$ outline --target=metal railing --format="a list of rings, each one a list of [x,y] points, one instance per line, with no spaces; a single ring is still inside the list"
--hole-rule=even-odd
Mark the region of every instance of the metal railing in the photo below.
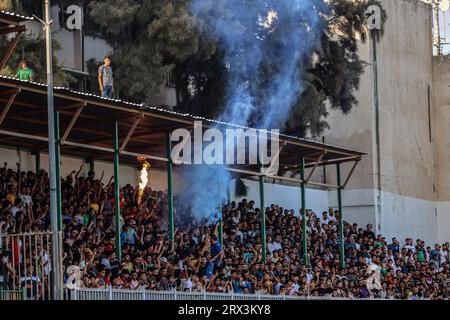
[[[52,268],[52,232],[34,232],[29,233],[1,235],[0,240],[2,256],[3,274],[0,274],[2,278],[2,284],[0,300],[47,300],[51,299],[52,295],[51,289],[53,281]]]
[[[70,300],[133,300],[137,301],[146,300],[224,300],[309,300],[367,300],[369,299],[349,298],[339,298],[328,296],[300,296],[278,295],[241,294],[231,293],[190,292],[178,291],[165,291],[143,290],[135,290],[115,289],[109,288],[86,288],[70,290],[66,289],[65,294],[65,299]]]

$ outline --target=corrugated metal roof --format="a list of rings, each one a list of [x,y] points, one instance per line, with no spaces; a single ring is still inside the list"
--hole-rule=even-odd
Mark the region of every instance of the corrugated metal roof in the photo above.
[[[32,20],[35,18],[21,15],[11,12],[0,10],[0,17],[3,16],[6,18],[9,18],[16,21],[20,22],[21,21]]]
[[[243,129],[252,129],[264,132],[270,132],[270,130],[261,129],[257,129],[249,127],[207,118],[185,113],[181,113],[156,106],[150,106],[144,103],[136,103],[118,99],[107,98],[97,95],[89,93],[77,91],[69,88],[61,87],[54,87],[54,93],[67,94],[80,98],[85,98],[94,99],[100,101],[109,102],[128,107],[132,107],[144,111],[156,111],[156,112],[172,116],[175,118],[181,118],[193,121],[197,120],[225,126]],[[364,155],[368,153],[356,149],[325,143],[321,141],[284,134],[280,133],[279,136],[287,140],[296,141],[335,149],[350,152],[361,155]],[[8,80],[10,82],[14,82],[18,84],[29,84],[40,87],[47,88],[46,84],[35,82],[19,80],[15,78],[0,75],[0,79]]]

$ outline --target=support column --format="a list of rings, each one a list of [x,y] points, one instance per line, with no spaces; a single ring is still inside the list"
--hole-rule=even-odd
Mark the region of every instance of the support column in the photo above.
[[[223,206],[221,194],[222,194],[222,187],[221,189],[222,184],[220,183],[218,184],[219,190],[219,198],[220,196],[219,206],[218,211],[219,209],[219,214],[220,218],[218,222],[218,239],[221,246],[223,247]]]
[[[166,154],[168,159],[167,166],[168,193],[168,197],[169,221],[169,236],[171,241],[173,242],[174,240],[174,220],[173,197],[173,176],[172,178],[173,164],[171,154],[171,137],[170,133],[167,133],[166,140]]]
[[[87,161],[89,165],[89,171],[95,171],[95,167],[94,160],[92,159],[90,159]]]
[[[119,261],[121,260],[121,240],[120,235],[121,231],[120,218],[120,211],[119,176],[119,155],[118,132],[118,122],[116,121],[114,125],[114,184],[115,206],[115,218],[116,240],[116,254]]]
[[[306,207],[305,184],[305,160],[302,156],[300,165],[301,193],[301,212],[302,220],[301,227],[302,231],[301,236],[302,242],[302,252],[303,264],[308,264],[307,245],[307,240],[306,225],[307,225],[306,218]]]
[[[58,231],[62,231],[62,201],[61,188],[60,165],[60,144],[59,121],[59,111],[55,110],[55,164],[56,178],[57,200],[57,213]]]
[[[337,172],[337,180],[338,190],[337,188],[338,195],[338,199],[339,221],[339,232],[340,246],[339,257],[341,269],[345,267],[344,240],[344,222],[342,208],[342,192],[341,179],[340,170],[340,166],[339,162],[336,166]]]
[[[221,246],[223,247],[223,218],[221,217],[219,221],[218,230],[218,239]]]
[[[263,171],[263,166],[261,163],[260,168],[261,175],[259,177],[260,202],[260,221],[262,248],[262,260],[264,264],[266,261],[267,246],[266,241],[266,235],[265,218],[265,214],[264,193],[264,176],[262,175]]]
[[[39,172],[40,168],[40,162],[41,164],[40,157],[40,151],[38,150],[36,151],[35,152],[35,163],[36,175]]]

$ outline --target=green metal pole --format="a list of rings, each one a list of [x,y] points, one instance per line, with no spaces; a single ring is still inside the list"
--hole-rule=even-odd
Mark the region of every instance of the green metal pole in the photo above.
[[[218,237],[220,245],[223,247],[223,220],[222,217],[219,221],[218,232]]]
[[[25,287],[21,287],[20,290],[20,294],[21,300],[25,300],[26,298],[26,293],[25,289],[26,291]]]
[[[119,182],[119,154],[118,131],[118,122],[116,121],[114,125],[114,184],[115,206],[115,215],[116,237],[116,254],[120,262],[121,258],[121,240],[120,235],[121,231],[120,218],[120,205]]]
[[[301,161],[300,169],[301,187],[301,201],[302,229],[302,242],[303,262],[304,264],[308,264],[307,245],[306,218],[306,206],[305,185],[305,160],[302,156]]]
[[[337,171],[338,199],[339,221],[339,228],[340,250],[340,256],[339,254],[340,259],[340,263],[341,269],[345,267],[344,243],[344,223],[342,207],[342,192],[341,179],[340,170],[340,166],[339,162],[336,166]]]
[[[259,179],[260,201],[260,222],[262,246],[262,260],[264,264],[266,261],[267,248],[266,237],[265,214],[264,193],[264,176],[260,174]],[[260,168],[260,172],[263,173],[263,165],[261,164]]]
[[[172,175],[173,171],[173,164],[171,156],[171,137],[170,133],[167,133],[166,140],[166,154],[168,159],[167,166],[168,193],[168,198],[169,220],[169,233],[170,239],[173,243],[174,239],[174,219],[173,196],[173,179]]]
[[[40,168],[40,152],[38,149],[35,153],[35,163],[36,175],[39,172]]]
[[[62,200],[61,189],[60,166],[60,144],[59,121],[59,111],[55,110],[55,164],[56,178],[57,200],[57,215],[58,231],[62,231]]]
[[[220,245],[223,246],[223,212],[222,207],[223,209],[222,199],[220,195],[222,194],[221,189],[221,184],[218,185],[219,189],[219,195],[220,199],[219,204],[219,208],[218,208],[220,216],[218,228],[218,237]]]
[[[92,159],[90,159],[87,161],[89,165],[89,170],[91,171],[95,171],[95,167],[94,160]]]

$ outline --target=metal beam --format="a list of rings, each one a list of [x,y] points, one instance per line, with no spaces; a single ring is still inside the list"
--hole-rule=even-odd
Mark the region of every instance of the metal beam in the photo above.
[[[307,184],[309,182],[311,178],[322,159],[326,153],[326,151],[322,152],[324,153],[321,153],[315,164],[313,168],[309,174],[306,180]],[[302,169],[300,170],[304,170],[304,165],[305,167],[304,161],[303,159],[302,164]]]
[[[169,224],[169,238],[171,241],[173,247],[174,236],[175,238],[174,229],[174,219],[173,196],[173,179],[172,175],[173,165],[171,159],[171,134],[167,132],[166,139],[166,155],[169,160],[167,163],[167,169],[168,195],[168,207],[169,213],[168,211],[169,217],[168,216]]]
[[[359,160],[361,159],[361,156],[355,156],[357,155],[353,156],[347,157],[331,160],[323,160],[317,165],[320,166],[332,165],[334,164],[347,162]],[[284,168],[285,171],[299,171],[300,167],[297,165],[288,167],[290,166]],[[305,168],[310,168],[315,166],[315,163],[310,163],[305,165]],[[307,159],[306,156],[305,159]]]
[[[259,184],[260,198],[260,230],[261,234],[262,250],[262,262],[264,263],[266,262],[267,246],[265,219],[265,212],[264,185],[264,168],[262,164],[261,163],[260,168]]]
[[[267,178],[271,178],[276,179],[283,181],[293,182],[297,184],[300,183],[301,183],[301,181],[300,179],[287,177],[274,175],[266,175]]]
[[[3,122],[10,108],[14,102],[15,99],[17,95],[20,91],[20,89],[16,89],[16,90],[10,97],[5,107],[0,115],[0,127]]]
[[[23,31],[18,31],[20,32],[17,32],[15,37],[5,54],[0,64],[0,71],[2,71],[6,65],[13,52],[19,41],[23,33]]]
[[[0,92],[0,96],[14,94],[12,93],[18,92],[16,91],[21,89],[19,88],[13,88],[13,89],[2,91]]]
[[[61,166],[60,156],[61,144],[59,126],[60,122],[59,121],[59,113],[56,109],[54,112],[55,116],[54,115],[55,121],[55,163],[56,179],[57,199],[57,203],[58,231],[61,232],[63,231],[62,224],[62,198],[61,189],[60,164]]]
[[[59,106],[55,109],[59,111],[66,110],[64,111],[76,108],[79,108],[86,105],[84,102],[76,102],[76,103],[65,105]]]
[[[37,152],[36,150],[34,154],[35,156],[35,168],[36,172],[34,173],[38,174],[40,170],[40,152],[38,149]]]
[[[286,142],[284,141],[281,145],[281,147],[279,147],[278,151],[275,155],[271,160],[270,164],[266,171],[266,174],[270,174],[273,168],[276,161],[278,161],[280,154],[285,147],[286,146]]]
[[[342,189],[345,189],[350,180],[350,179],[360,160],[356,160],[353,165],[343,185],[342,184]]]
[[[89,149],[94,150],[107,152],[112,153],[114,153],[114,149],[105,147],[91,145],[79,143],[68,141],[66,141],[65,144],[66,145],[72,146]]]
[[[339,248],[339,253],[340,267],[343,268],[345,267],[345,254],[344,249],[345,251],[344,242],[344,222],[342,208],[342,193],[341,180],[340,169],[340,165],[339,162],[336,166],[337,181],[338,187],[337,191],[338,195],[338,199],[339,221],[339,237],[340,241]]]
[[[313,182],[311,181],[307,183],[307,185],[322,186],[320,187],[332,188],[336,189],[340,187],[336,185],[326,184],[327,183]]]
[[[76,121],[81,113],[85,106],[84,104],[83,106],[79,107],[72,118],[61,139],[61,145],[64,145],[67,138],[70,133],[71,130],[76,122]]]
[[[16,32],[25,32],[26,30],[26,26],[24,25],[15,25],[17,26],[6,28],[0,29],[0,35],[8,34]]]
[[[119,158],[118,135],[118,124],[117,120],[114,124],[114,130],[113,134],[114,140],[114,195],[115,202],[114,204],[115,212],[115,227],[116,243],[115,241],[116,247],[116,254],[119,261],[121,261],[121,253],[122,255],[121,246],[121,236],[120,213],[120,196],[119,191],[120,193],[119,184]]]
[[[140,121],[143,119],[144,115],[142,113],[133,123],[124,140],[119,150],[120,154],[121,153],[125,150],[126,146],[128,143],[136,128]]]
[[[0,130],[0,134],[11,136],[15,137],[28,139],[42,141],[48,142],[48,138],[46,137],[39,136],[21,133],[17,132],[13,132],[6,130]]]
[[[48,138],[46,137],[40,136],[21,133],[8,131],[9,130],[0,130],[0,134],[9,136],[13,137],[22,138],[41,141],[48,142]],[[114,149],[105,147],[98,146],[79,143],[70,141],[66,141],[64,145],[70,146],[93,150],[101,151],[110,153],[114,153]],[[125,151],[121,154],[137,157],[144,157],[148,159],[166,162],[169,160],[164,157],[157,156],[140,153],[128,152],[130,151]]]
[[[301,228],[301,238],[302,250],[303,256],[302,263],[306,265],[308,264],[307,242],[307,238],[306,227],[307,226],[306,219],[307,219],[306,214],[306,203],[305,180],[305,162],[303,156],[300,160],[300,166],[301,168],[300,173],[301,181],[300,185],[301,191],[301,215],[302,219]]]
[[[120,154],[137,157],[143,157],[147,159],[159,161],[166,162],[170,161],[169,160],[169,159],[165,157],[163,157],[152,155],[145,154],[141,153],[137,153],[128,151],[124,151]]]

